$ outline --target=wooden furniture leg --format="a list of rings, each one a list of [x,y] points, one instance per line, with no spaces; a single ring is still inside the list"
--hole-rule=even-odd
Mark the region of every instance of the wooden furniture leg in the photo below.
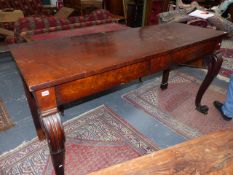
[[[208,106],[204,105],[201,105],[201,100],[203,95],[207,89],[210,84],[217,75],[218,74],[222,64],[223,60],[220,56],[217,56],[217,54],[211,54],[213,55],[209,55],[204,58],[208,68],[208,72],[198,91],[195,102],[196,107],[197,108],[195,109],[204,114],[207,114],[208,112]]]
[[[45,117],[41,117],[41,120],[43,128],[44,129],[48,144],[49,145],[50,153],[54,169],[56,173],[56,175],[64,175],[64,170],[65,150],[65,138],[64,131],[59,113],[57,113]]]
[[[28,89],[24,81],[25,80],[21,80],[23,81],[23,84],[24,88],[28,103],[32,116],[33,120],[39,140],[43,140],[45,139],[45,135],[42,129],[41,124],[39,118],[40,118],[39,115],[38,110],[35,99],[33,95]]]
[[[166,69],[168,70],[164,70],[163,73],[162,82],[160,86],[160,87],[162,90],[167,89],[168,85],[168,81],[170,70],[171,69]]]
[[[65,106],[62,105],[58,106],[58,108],[60,112],[61,116],[64,116],[64,107]]]
[[[33,95],[28,89],[24,81],[23,82],[23,83],[26,95],[31,112],[36,129],[38,137],[40,140],[44,140],[46,137],[49,146],[50,152],[51,157],[54,169],[56,173],[56,175],[64,175],[64,170],[65,150],[65,138],[64,131],[59,113],[60,112],[46,116],[39,115],[37,104],[35,99]]]

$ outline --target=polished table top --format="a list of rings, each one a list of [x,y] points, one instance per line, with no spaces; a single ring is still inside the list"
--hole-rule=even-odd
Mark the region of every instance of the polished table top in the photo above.
[[[53,86],[70,81],[83,78],[109,70],[111,70],[138,62],[143,59],[170,53],[176,50],[191,46],[207,40],[214,40],[227,34],[224,32],[176,23],[157,26],[151,26],[140,28],[132,28],[120,31],[107,33],[102,33],[84,36],[58,39],[15,45],[10,47],[11,52],[30,91]]]

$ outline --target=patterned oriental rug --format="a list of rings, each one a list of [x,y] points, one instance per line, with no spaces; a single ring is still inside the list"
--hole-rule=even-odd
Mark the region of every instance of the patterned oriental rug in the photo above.
[[[112,165],[150,153],[159,149],[157,146],[133,128],[125,121],[107,107],[103,105],[69,121],[64,123],[65,132],[67,140],[66,145],[65,174],[68,175],[80,175],[89,173]],[[46,142],[39,142],[37,138],[36,138],[31,141],[20,146],[14,150],[8,153],[6,153],[0,156],[0,170],[2,175],[23,175],[27,174],[34,175],[48,175],[55,174],[53,169],[51,160],[49,155],[49,151]]]
[[[6,108],[1,98],[0,99],[0,131],[3,131],[12,127],[13,127],[13,124],[10,119]]]
[[[221,55],[223,56],[223,60],[224,60],[219,74],[225,77],[229,78],[232,73],[233,75],[233,49],[225,48],[221,48]]]
[[[128,93],[122,96],[126,101],[143,110],[154,118],[158,120],[165,125],[172,129],[172,130],[188,139],[194,138],[207,133],[218,130],[229,128],[233,128],[233,121],[226,121],[222,119],[221,115],[215,108],[212,103],[216,100],[224,101],[225,97],[226,90],[221,89],[214,86],[210,86],[204,96],[201,103],[209,106],[209,110],[208,115],[201,114],[196,110],[194,105],[196,94],[201,82],[195,78],[186,74],[180,73],[181,72],[172,71],[170,76],[168,89],[162,91],[160,88],[161,79],[159,78],[154,82],[143,85],[139,88]]]

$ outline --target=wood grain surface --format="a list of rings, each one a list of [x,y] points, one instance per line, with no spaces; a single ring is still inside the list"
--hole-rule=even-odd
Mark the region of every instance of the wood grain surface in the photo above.
[[[233,130],[227,130],[210,134],[169,148],[155,152],[151,154],[141,157],[101,170],[97,172],[91,173],[91,175],[156,175],[211,175],[233,175]]]
[[[172,54],[177,51],[205,42],[218,39],[220,40],[225,33],[224,32],[181,24],[175,23],[156,26],[149,26],[141,28],[135,28],[114,32],[96,34],[78,37],[74,37],[43,41],[36,42],[11,46],[11,52],[24,78],[26,83],[31,91],[49,87],[70,81],[83,78],[103,72],[139,62],[148,58],[161,56],[162,55]],[[185,53],[182,55],[187,55],[189,50]],[[187,62],[187,60],[183,60],[182,62]]]

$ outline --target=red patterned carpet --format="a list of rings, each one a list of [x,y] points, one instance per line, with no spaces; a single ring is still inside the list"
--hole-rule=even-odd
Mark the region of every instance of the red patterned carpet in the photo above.
[[[225,77],[230,77],[231,74],[233,74],[233,49],[225,48],[221,48],[221,54],[223,57],[224,62],[223,63],[220,71],[220,75],[224,76]]]
[[[4,103],[3,102],[1,98],[0,99],[0,131],[3,131],[12,127],[13,125],[13,124],[10,119],[6,108]]]
[[[169,83],[168,89],[164,91],[160,89],[160,84],[161,80],[158,79],[152,83],[150,83],[143,85],[139,88],[130,92],[127,94],[123,95],[123,98],[138,108],[143,110],[162,123],[170,128],[177,133],[182,135],[188,138],[193,138],[214,131],[229,128],[233,128],[233,121],[227,121],[223,120],[220,113],[216,110],[212,104],[214,100],[218,100],[223,101],[225,98],[225,90],[212,86],[211,85],[205,94],[203,99],[202,104],[206,104],[210,107],[208,115],[202,114],[195,110],[194,102],[196,94],[200,85],[200,82],[192,76],[174,71],[173,70],[171,76]]]
[[[65,132],[67,137],[66,146],[65,173],[67,175],[75,175],[86,174],[115,164],[147,154],[158,149],[158,147],[134,129],[125,121],[107,107],[103,105],[99,107],[65,123]],[[37,138],[22,145],[13,151],[0,156],[0,175],[24,175],[28,174],[33,175],[48,175],[55,174],[52,167],[52,163],[49,157],[48,148],[46,142],[39,142]]]

